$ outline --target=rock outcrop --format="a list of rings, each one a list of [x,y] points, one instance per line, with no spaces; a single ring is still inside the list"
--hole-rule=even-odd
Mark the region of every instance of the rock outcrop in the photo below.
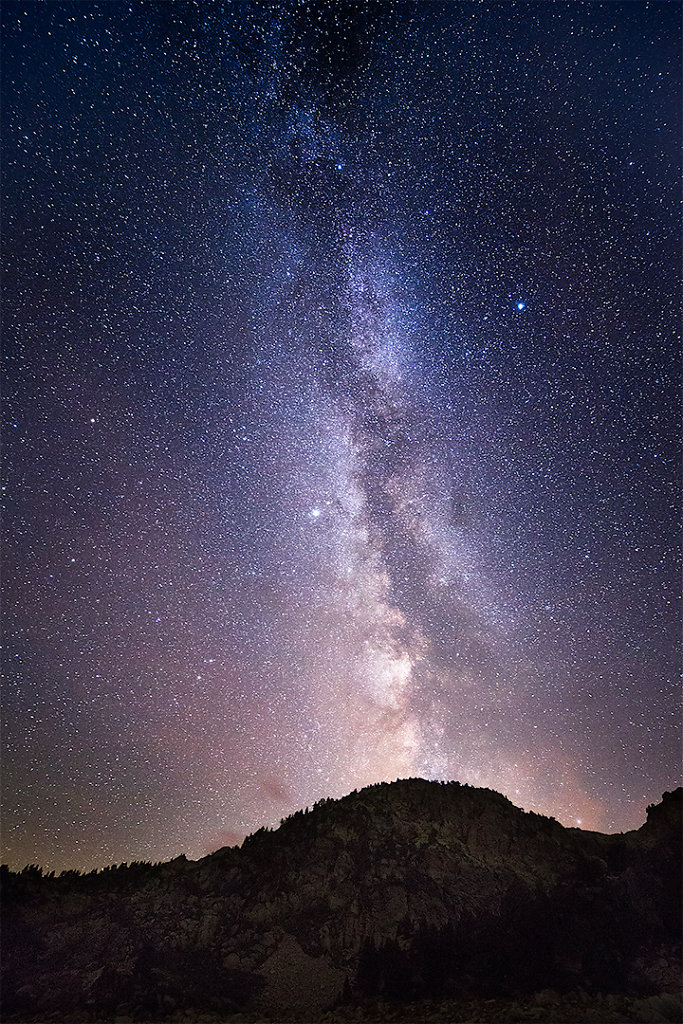
[[[34,867],[16,875],[3,869],[3,1020],[150,1020],[225,1019],[238,1012],[242,1019],[317,1019],[333,1007],[379,1003],[444,1005],[446,1000],[531,999],[536,1019],[542,1019],[544,1000],[624,992],[641,1001],[659,997],[672,988],[680,942],[680,878],[681,790],[665,794],[640,830],[622,835],[605,835],[564,828],[554,820],[519,810],[497,792],[415,779],[375,786],[291,816],[275,831],[259,830],[239,847],[225,848],[199,861],[123,865],[90,874],[47,877]],[[663,1005],[679,1005],[669,993]]]

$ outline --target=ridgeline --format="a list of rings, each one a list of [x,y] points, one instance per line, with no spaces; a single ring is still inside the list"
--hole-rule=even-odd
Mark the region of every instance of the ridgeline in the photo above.
[[[681,930],[681,788],[648,809],[647,822],[637,831],[612,836],[565,828],[553,819],[520,810],[500,794],[463,785],[411,779],[371,787],[294,814],[275,831],[259,830],[239,847],[222,849],[194,863],[182,857],[167,863],[122,865],[83,875],[73,872],[49,877],[33,866],[17,874],[3,868],[3,1021],[84,1021],[415,1020],[680,1021],[681,1005],[678,989]]]

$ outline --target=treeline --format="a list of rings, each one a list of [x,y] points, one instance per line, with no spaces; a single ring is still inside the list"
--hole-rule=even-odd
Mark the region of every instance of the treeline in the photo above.
[[[381,782],[369,785],[360,791],[356,789],[340,799],[329,797],[319,799],[310,807],[300,809],[281,819],[278,828],[263,826],[244,839],[243,848],[258,846],[265,836],[282,829],[289,833],[312,814],[323,812],[322,821],[329,820],[328,815],[346,813],[351,809],[366,810],[371,808],[378,792],[392,789],[395,801],[410,796],[420,802],[426,799],[433,804],[457,792],[471,799],[480,800],[483,793],[501,806],[514,807],[509,799],[496,791],[455,781],[427,780],[417,777],[412,777],[391,782]],[[12,872],[5,864],[0,867],[4,879],[20,874],[26,881],[36,882],[40,879],[72,881],[78,879],[112,878],[117,873],[124,873],[128,878],[138,877],[147,871],[186,860],[184,854],[172,861],[149,861],[139,860],[114,864],[87,872],[76,869],[66,869],[57,874],[53,871],[45,871],[37,864],[26,865],[20,872]],[[529,810],[526,815],[535,820],[555,823],[555,818],[541,815]],[[390,811],[388,804],[384,809],[386,814]]]
[[[43,878],[47,879],[60,878],[89,878],[124,871],[140,872],[142,870],[159,867],[168,862],[134,861],[109,865],[89,871],[82,871],[78,869],[65,869],[58,873],[53,870],[44,871],[42,867],[36,864],[27,865],[19,871],[13,871],[5,864],[0,865],[0,871],[4,877],[12,875],[38,879]]]
[[[116,889],[136,887],[157,875],[175,871],[179,867],[191,863],[183,856],[169,862],[159,862],[143,861],[123,862],[88,871],[81,871],[77,869],[67,869],[57,873],[52,870],[44,871],[39,865],[29,864],[19,871],[12,871],[6,864],[0,865],[0,886],[5,901],[33,892],[41,892],[47,888],[57,893],[67,891],[74,887],[83,892],[93,892],[109,889]]]

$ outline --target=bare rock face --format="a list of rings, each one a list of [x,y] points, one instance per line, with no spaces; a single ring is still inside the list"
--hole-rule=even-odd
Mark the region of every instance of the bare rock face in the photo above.
[[[554,820],[520,811],[497,792],[416,779],[375,786],[292,816],[276,831],[259,830],[239,848],[226,848],[196,863],[181,858],[163,865],[134,864],[83,875],[44,877],[37,868],[14,874],[3,869],[4,1020],[129,1020],[223,1019],[237,1013],[276,1019],[315,1018],[336,1005],[385,1000],[406,1004],[425,1000],[530,998],[539,1013],[555,993],[629,993],[642,1000],[666,995],[679,962],[681,790],[665,794],[662,803],[648,809],[648,821],[637,832],[611,836],[564,828]]]
[[[334,967],[327,956],[312,957],[305,952],[294,937],[285,933],[273,954],[262,963],[260,972],[266,984],[254,1003],[256,1007],[262,1007],[266,1012],[275,1014],[281,1011],[286,1015],[299,1012],[318,1015],[336,1002],[341,995],[346,976],[344,972]]]

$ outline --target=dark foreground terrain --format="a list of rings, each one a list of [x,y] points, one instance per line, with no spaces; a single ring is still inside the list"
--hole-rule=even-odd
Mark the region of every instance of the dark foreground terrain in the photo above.
[[[86,875],[45,876],[35,867],[16,875],[3,868],[3,1021],[10,1021],[511,1021],[680,1021],[681,856],[681,789],[665,794],[639,830],[618,836],[567,829],[552,819],[521,811],[496,792],[414,779],[375,786],[292,816],[275,832],[260,830],[237,848],[227,848],[199,861],[122,865]]]

